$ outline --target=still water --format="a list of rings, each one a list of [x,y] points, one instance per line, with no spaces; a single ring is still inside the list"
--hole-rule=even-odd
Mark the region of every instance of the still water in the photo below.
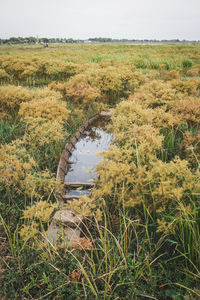
[[[107,131],[106,129],[108,122],[108,118],[103,117],[91,125],[90,125],[84,133],[80,138],[75,147],[70,158],[69,157],[70,162],[67,166],[67,174],[65,177],[65,182],[82,182],[87,183],[93,182],[93,180],[96,176],[95,169],[97,165],[101,160],[103,156],[96,156],[96,154],[103,150],[107,150],[109,144],[111,144],[112,138],[112,134]],[[78,195],[87,194],[90,192],[87,190],[71,190],[66,194],[71,195]]]

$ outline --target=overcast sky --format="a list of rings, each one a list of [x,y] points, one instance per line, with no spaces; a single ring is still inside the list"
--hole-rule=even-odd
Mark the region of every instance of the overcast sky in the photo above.
[[[118,38],[141,39],[175,39],[200,40],[200,0],[0,0],[0,38],[5,38],[22,36],[49,37],[58,37],[79,39],[86,39],[90,37],[105,37]]]

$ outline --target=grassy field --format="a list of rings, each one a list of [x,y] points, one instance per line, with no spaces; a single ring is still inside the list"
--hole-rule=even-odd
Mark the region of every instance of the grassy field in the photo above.
[[[0,299],[158,299],[189,300],[200,299],[200,134],[200,44],[179,44],[157,45],[87,44],[50,45],[45,50],[41,45],[29,46],[0,46]],[[104,157],[97,167],[99,178],[91,198],[86,198],[69,203],[65,206],[84,217],[80,239],[73,241],[74,248],[66,247],[62,243],[54,245],[43,241],[54,212],[59,209],[56,193],[62,186],[55,176],[59,158],[65,144],[85,121],[100,111],[113,108],[112,120],[109,127],[115,137],[113,145],[103,153]]]

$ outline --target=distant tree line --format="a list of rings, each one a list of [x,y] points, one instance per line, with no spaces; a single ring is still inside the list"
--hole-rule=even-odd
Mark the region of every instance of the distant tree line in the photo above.
[[[8,39],[0,39],[0,44],[35,44],[56,43],[88,43],[119,43],[138,42],[142,42],[146,43],[151,42],[155,43],[160,42],[170,42],[174,43],[183,42],[188,42],[187,40],[183,40],[175,39],[167,40],[147,39],[116,39],[101,37],[90,38],[85,40],[69,38],[46,38],[26,37],[11,37]],[[198,41],[189,41],[192,42],[200,42]]]
[[[0,44],[30,44],[55,43],[72,43],[81,42],[78,40],[74,40],[71,38],[68,39],[64,38],[45,38],[27,37],[12,37],[8,39],[0,39]]]

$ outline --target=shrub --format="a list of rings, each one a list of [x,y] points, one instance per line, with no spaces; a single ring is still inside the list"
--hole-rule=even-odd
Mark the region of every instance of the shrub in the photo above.
[[[174,106],[171,110],[172,113],[179,117],[182,122],[187,122],[188,126],[191,127],[195,127],[197,130],[199,126],[200,114],[200,99],[197,97],[188,97],[184,99],[177,102],[175,102]]]
[[[29,198],[40,199],[46,199],[50,198],[51,194],[54,194],[59,191],[62,187],[62,185],[60,181],[55,178],[54,174],[53,174],[49,171],[47,169],[43,171],[39,171],[32,173],[27,173],[26,176],[20,185],[25,195],[26,194]]]
[[[195,77],[200,75],[200,68],[198,66],[194,66],[194,67],[188,69],[186,73],[187,76],[191,77]]]
[[[6,86],[1,86],[0,89],[0,110],[4,113],[14,118],[17,114],[21,103],[26,101],[30,100],[31,96],[31,92],[24,88],[19,86],[17,87],[13,85],[10,85]]]
[[[138,89],[134,96],[130,96],[130,99],[136,101],[144,106],[144,107],[149,108],[153,108],[166,105],[167,109],[168,108],[172,107],[174,102],[180,99],[180,94],[178,94],[176,89],[169,84],[171,83],[161,81],[159,80],[153,80],[150,82],[146,83]]]
[[[188,132],[188,131],[184,133],[184,137],[180,144],[179,145],[180,156],[187,160],[189,162],[190,166],[192,169],[196,169],[198,166],[198,165],[200,158],[200,133],[196,133]]]
[[[7,56],[7,55],[1,57],[0,62],[0,66],[12,79],[12,81],[24,82],[33,85],[37,82],[39,83],[46,82],[50,80],[61,80],[66,79],[74,75],[78,72],[83,68],[79,65],[72,62],[65,62],[59,58],[55,58],[55,54],[53,60],[52,57],[41,57],[34,55],[30,54],[26,54],[26,56],[18,55],[12,55]],[[4,81],[7,81],[8,77],[4,77]]]
[[[58,161],[60,157],[62,148],[61,146],[66,136],[66,132],[64,130],[62,123],[56,120],[46,120],[42,118],[34,118],[36,119],[30,117],[26,119],[27,126],[27,130],[23,138],[23,142],[31,154],[35,159],[41,168],[49,167],[52,171],[55,169]]]
[[[24,146],[23,141],[17,140],[5,145],[0,146],[0,153],[1,157],[0,166],[0,183],[2,188],[12,197],[14,202],[17,197],[17,195],[22,194],[27,196],[30,198],[39,198],[44,197],[48,198],[52,192],[57,192],[61,187],[60,183],[48,170],[42,171],[38,171],[38,165],[30,154]]]
[[[100,92],[100,88],[91,86],[87,77],[85,74],[78,74],[69,80],[65,85],[66,96],[73,100],[75,102],[77,102],[89,105],[91,101],[96,101],[102,97]]]
[[[69,113],[69,112],[66,107],[66,103],[62,101],[55,100],[47,98],[43,98],[45,99],[37,99],[24,103],[23,102],[20,106],[19,115],[24,117],[26,119],[31,117],[32,118],[42,118],[48,120],[55,120],[62,123],[66,121],[68,117]]]
[[[31,99],[29,100],[34,100],[46,98],[53,100],[61,100],[62,98],[62,94],[60,92],[56,91],[53,90],[47,87],[43,88],[40,88],[35,90],[31,90],[32,94],[31,92]]]
[[[52,99],[55,101],[60,99],[61,98],[61,94],[59,92],[53,91],[48,88],[41,89],[37,90],[31,90],[20,86],[9,85],[7,86],[1,86],[0,89],[0,112],[6,116],[10,117],[11,118],[16,118],[18,114],[18,111],[20,107],[21,103],[27,102],[35,99],[41,99],[45,98]]]
[[[8,73],[3,69],[0,69],[0,81],[8,80],[10,77]]]
[[[36,150],[37,147],[43,147],[47,146],[54,145],[63,140],[64,138],[64,133],[63,128],[61,123],[55,120],[53,122],[52,120],[46,121],[45,119],[41,118],[28,118],[26,120],[28,127],[27,126],[27,131],[23,138],[23,142]]]
[[[149,80],[159,79],[160,77],[160,72],[157,70],[149,70],[147,74],[146,73],[146,78]]]
[[[2,145],[0,149],[0,154],[1,158],[0,165],[0,181],[3,186],[9,187],[14,186],[20,183],[20,181],[24,180],[28,172],[32,172],[32,168],[33,170],[37,165],[33,158],[30,155],[23,145],[22,141],[18,140],[16,140],[6,145]]]
[[[172,80],[170,83],[173,89],[174,89],[178,92],[180,92],[188,96],[197,96],[200,84],[200,80],[189,80],[185,81],[179,80]]]
[[[172,80],[170,79],[179,79],[180,77],[180,73],[176,70],[169,70],[166,74],[166,79]]]
[[[94,76],[92,81],[92,85],[98,87],[100,90],[102,96],[105,97],[105,101],[108,103],[114,103],[120,96],[123,90],[123,86],[119,71],[117,68],[110,66],[111,67],[104,68],[94,73]],[[89,76],[93,77],[93,72]]]

